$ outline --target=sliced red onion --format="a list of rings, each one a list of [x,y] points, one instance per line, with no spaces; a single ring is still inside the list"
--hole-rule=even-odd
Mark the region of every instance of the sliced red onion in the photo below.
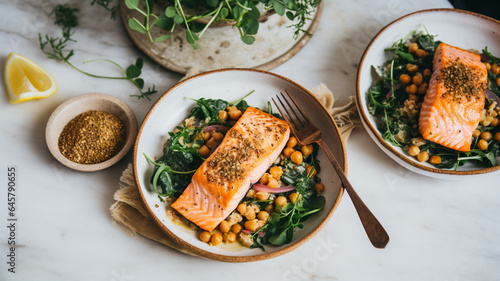
[[[490,62],[491,60],[491,59],[488,55],[484,54],[480,54],[481,60],[481,61],[486,62]]]
[[[210,156],[215,150],[216,150],[219,145],[220,145],[221,141],[217,141],[212,147],[209,153]]]
[[[260,231],[256,234],[260,237],[264,237],[265,236],[265,232],[261,231]]]
[[[486,90],[485,93],[488,98],[493,101],[496,101],[498,106],[499,104],[500,106],[500,97],[499,97],[493,92],[489,90]]]
[[[265,185],[258,183],[257,183],[253,185],[253,188],[258,191],[272,193],[281,193],[290,191],[295,190],[295,187],[291,186],[291,185],[278,188],[271,188]]]
[[[240,230],[244,233],[249,234],[253,233],[252,232],[251,230],[245,229]]]
[[[389,100],[392,94],[392,88],[386,95],[386,99]],[[400,88],[401,86],[401,84],[397,84],[393,86],[394,90],[396,90]]]
[[[221,125],[210,125],[203,128],[203,130],[201,131],[205,132],[214,130],[217,131],[225,132],[229,130],[229,128],[225,126]]]

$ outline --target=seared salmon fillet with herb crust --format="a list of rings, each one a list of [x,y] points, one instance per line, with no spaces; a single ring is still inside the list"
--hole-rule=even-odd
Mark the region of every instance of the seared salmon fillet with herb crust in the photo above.
[[[288,124],[282,120],[252,107],[248,107],[242,116],[228,132],[217,149],[209,156],[194,174],[191,182],[182,195],[170,206],[186,218],[203,229],[209,231],[214,229],[234,210],[250,188],[250,184],[257,182],[267,169],[279,156],[290,136],[290,129]]]
[[[472,135],[480,120],[485,102],[485,92],[487,85],[487,70],[479,55],[456,47],[441,43],[436,50],[433,63],[433,71],[427,92],[422,105],[419,120],[419,129],[423,138],[458,151],[470,151],[472,140]]]

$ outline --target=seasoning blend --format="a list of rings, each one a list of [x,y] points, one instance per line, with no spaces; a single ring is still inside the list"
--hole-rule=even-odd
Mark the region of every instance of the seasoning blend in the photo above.
[[[61,153],[68,159],[73,162],[81,164],[98,164],[111,158],[119,152],[125,143],[125,125],[116,116],[110,113],[98,111],[87,111],[73,118],[64,128],[58,140],[58,147]]]

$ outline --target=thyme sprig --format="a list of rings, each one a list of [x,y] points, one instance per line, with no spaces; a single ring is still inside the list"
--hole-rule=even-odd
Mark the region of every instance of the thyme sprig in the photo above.
[[[53,37],[45,34],[45,36],[38,34],[40,48],[47,57],[65,63],[74,69],[81,73],[94,78],[108,79],[129,80],[139,91],[141,95],[131,95],[140,99],[143,98],[150,100],[149,96],[157,92],[154,85],[146,90],[143,90],[145,84],[143,79],[139,77],[142,72],[143,62],[142,58],[137,58],[135,63],[129,66],[125,69],[113,61],[106,59],[97,59],[86,61],[83,63],[100,62],[106,62],[112,64],[122,72],[123,76],[109,76],[99,75],[87,72],[77,67],[70,62],[70,58],[75,54],[73,49],[68,50],[68,43],[77,41],[71,37],[74,35],[74,28],[78,26],[78,19],[76,14],[80,9],[71,8],[66,4],[63,5],[57,5],[51,13],[55,15],[55,21],[54,23],[62,28],[62,35],[59,37]]]

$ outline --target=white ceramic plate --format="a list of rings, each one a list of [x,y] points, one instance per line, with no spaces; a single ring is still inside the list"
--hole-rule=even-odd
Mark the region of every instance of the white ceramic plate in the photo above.
[[[431,164],[419,162],[414,158],[405,154],[401,148],[392,145],[384,140],[378,131],[374,117],[370,115],[367,106],[367,94],[374,81],[371,66],[379,67],[390,59],[390,54],[386,54],[383,50],[405,36],[410,32],[423,25],[431,35],[438,35],[435,39],[464,49],[475,49],[481,51],[486,45],[491,53],[500,55],[500,22],[496,20],[477,14],[460,10],[450,9],[434,9],[419,11],[405,16],[396,20],[385,27],[376,35],[367,48],[360,62],[357,75],[357,104],[363,124],[370,136],[385,153],[397,162],[408,169],[423,175],[439,178],[453,179],[461,176],[481,174],[500,170],[500,166],[489,168],[482,168],[469,164],[459,167],[457,171],[434,168]]]
[[[152,217],[165,233],[181,245],[192,252],[211,259],[234,262],[242,262],[266,259],[278,256],[294,249],[309,239],[321,229],[333,213],[340,201],[342,194],[341,185],[331,165],[321,151],[318,156],[322,169],[320,175],[326,187],[324,195],[327,201],[323,211],[307,219],[302,230],[297,230],[291,243],[280,247],[267,246],[265,251],[240,247],[233,247],[236,243],[214,247],[202,242],[198,238],[197,232],[175,223],[167,217],[165,210],[166,205],[159,200],[155,192],[150,190],[149,180],[153,171],[153,166],[147,162],[143,154],[153,157],[158,157],[162,155],[162,148],[169,133],[188,116],[189,112],[196,104],[187,98],[218,98],[230,101],[236,100],[253,90],[256,91],[245,99],[251,106],[267,109],[267,103],[277,94],[286,90],[293,96],[316,125],[322,130],[324,139],[331,148],[344,170],[347,168],[345,149],[338,130],[333,120],[315,96],[299,85],[283,77],[268,72],[248,69],[225,69],[201,74],[181,82],[169,90],[156,102],[147,115],[139,131],[134,150],[134,170],[140,194]]]

